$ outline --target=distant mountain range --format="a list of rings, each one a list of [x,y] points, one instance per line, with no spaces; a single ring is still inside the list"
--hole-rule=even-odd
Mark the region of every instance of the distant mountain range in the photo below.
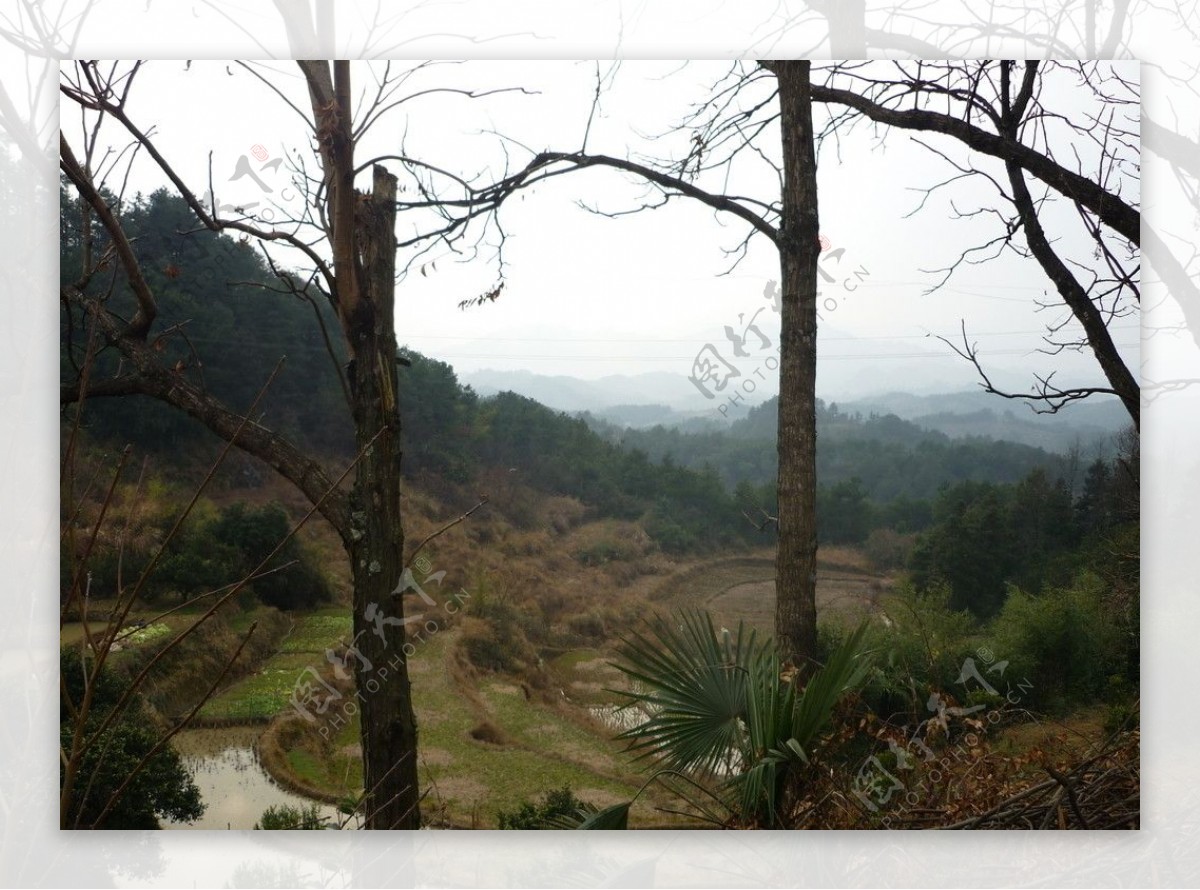
[[[1087,454],[1107,444],[1129,422],[1118,399],[1097,397],[1065,407],[1057,414],[1037,414],[1022,402],[1004,399],[976,389],[945,393],[895,392],[834,402],[842,413],[895,415],[927,429],[936,430],[954,438],[976,436],[1021,443],[1061,453],[1078,444]],[[725,415],[716,410],[719,400],[707,400],[684,373],[655,372],[633,375],[612,375],[592,380],[522,371],[485,370],[463,375],[461,379],[482,396],[508,390],[533,399],[549,407],[574,414],[585,412],[621,427],[644,428],[660,425],[696,432],[723,429],[746,414],[740,408]],[[775,395],[765,387],[755,391],[751,405],[762,405]]]
[[[936,395],[916,395],[898,392],[838,404],[839,410],[864,414],[892,414],[926,428],[942,432],[951,437],[978,436],[1021,443],[1044,448],[1050,451],[1065,452],[1077,444],[1086,454],[1098,445],[1107,446],[1114,435],[1130,424],[1130,418],[1118,398],[1112,397],[1095,397],[1065,406],[1056,414],[1036,413],[1024,402],[1009,400],[978,390]]]
[[[612,375],[593,380],[586,380],[568,376],[543,375],[524,370],[507,371],[483,370],[462,375],[460,379],[481,395],[510,391],[529,397],[549,407],[568,412],[589,411],[596,412],[619,406],[661,406],[672,412],[685,415],[715,413],[710,405],[684,372],[650,372],[634,375]]]

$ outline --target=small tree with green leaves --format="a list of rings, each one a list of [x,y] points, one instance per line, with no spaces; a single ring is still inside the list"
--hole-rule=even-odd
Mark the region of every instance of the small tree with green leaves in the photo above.
[[[523,801],[515,811],[499,811],[497,815],[500,830],[538,830],[555,829],[576,824],[596,812],[594,807],[579,799],[567,785],[563,787],[543,794],[538,802]]]
[[[60,704],[60,731],[62,750],[71,751],[76,732],[95,738],[82,754],[72,777],[72,793],[66,798],[69,811],[64,814],[64,826],[106,829],[157,829],[160,817],[188,823],[202,817],[205,808],[198,789],[177,752],[168,745],[155,750],[161,735],[140,697],[126,707],[123,713],[106,727],[102,725],[120,701],[126,687],[112,672],[99,673],[89,685],[88,666],[74,649],[63,649],[60,654],[61,677],[66,693]],[[74,703],[83,701],[85,693],[90,693],[90,711],[81,728],[77,721],[78,711]],[[131,783],[119,794],[122,784],[141,765]],[[65,767],[60,765],[60,782],[66,782]]]

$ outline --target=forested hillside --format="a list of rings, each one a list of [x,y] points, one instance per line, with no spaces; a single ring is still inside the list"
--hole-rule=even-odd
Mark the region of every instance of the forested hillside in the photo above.
[[[351,459],[353,450],[337,368],[343,362],[343,345],[324,336],[332,311],[328,305],[288,292],[288,279],[280,279],[247,243],[190,228],[184,201],[161,191],[128,202],[126,225],[153,286],[172,298],[154,349],[163,353],[179,374],[192,378],[228,404],[249,407],[281,358],[287,359],[255,414],[258,422],[334,458]],[[649,459],[644,453],[619,447],[592,432],[585,422],[508,392],[481,400],[470,388],[460,385],[451,366],[412,352],[399,354],[404,472],[410,478],[437,489],[473,485],[479,471],[498,467],[521,487],[578,498],[598,516],[646,520],[648,530],[666,550],[683,551],[718,541],[729,547],[757,535],[743,518],[732,494],[713,473]],[[85,414],[84,429],[94,442],[118,446],[131,442],[147,452],[176,455],[210,439],[201,425],[151,398],[95,399]],[[64,380],[74,375],[87,349],[87,321],[63,312]],[[62,268],[65,281],[79,266],[83,241],[64,190]],[[121,281],[114,280],[110,305],[132,317],[132,299]],[[92,373],[110,377],[120,360],[101,349]],[[516,516],[523,510],[518,494],[494,503]],[[245,333],[269,329],[278,335],[263,340]],[[107,245],[94,233],[92,251],[101,253]]]
[[[450,365],[404,350],[399,358],[405,475],[429,487],[471,486],[481,471],[498,469],[509,475],[509,498],[495,506],[520,519],[520,487],[579,498],[596,516],[644,520],[649,533],[665,550],[676,552],[762,540],[755,525],[774,511],[776,399],[767,400],[724,432],[684,432],[676,428],[625,429],[590,417],[576,418],[510,392],[483,398],[459,382]],[[274,273],[249,243],[188,228],[188,210],[181,199],[162,191],[132,199],[123,210],[148,280],[166,294],[162,333],[153,343],[178,370],[230,404],[249,406],[281,358],[286,360],[259,407],[259,422],[331,457],[350,458],[353,452],[339,372],[345,347],[328,333],[333,312],[326,302],[301,295],[303,283]],[[848,414],[818,401],[819,517],[822,541],[857,544],[879,527],[911,534],[929,526],[940,490],[965,482],[993,486],[1083,472],[1060,456],[1029,446],[981,438],[954,439],[891,415]],[[89,405],[84,429],[98,442],[130,441],[149,451],[175,452],[208,436],[201,425],[153,399],[110,399]],[[79,266],[83,239],[64,190],[62,265],[64,280]],[[63,313],[64,363],[81,363],[88,339],[85,320]],[[118,279],[109,302],[132,314],[132,299]],[[94,374],[114,374],[118,360],[101,350]],[[99,233],[92,233],[92,252],[103,252],[106,246]],[[272,330],[270,338],[250,337],[246,331]]]
[[[1066,466],[1062,456],[1026,445],[980,437],[953,438],[892,415],[847,414],[817,399],[818,476],[826,486],[858,478],[870,499],[883,503],[901,497],[923,499],[934,497],[941,486],[965,480],[1011,484],[1038,467],[1057,474]],[[728,431],[693,433],[662,426],[645,429],[626,429],[590,417],[590,424],[610,440],[646,452],[653,460],[669,456],[688,467],[712,467],[728,485],[746,482],[759,486],[774,480],[777,469],[776,431],[778,398],[773,398],[751,409],[746,417],[732,424]]]

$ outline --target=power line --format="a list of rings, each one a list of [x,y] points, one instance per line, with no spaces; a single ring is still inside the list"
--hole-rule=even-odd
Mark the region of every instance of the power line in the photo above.
[[[596,354],[541,354],[520,352],[506,353],[439,353],[438,359],[456,358],[619,361],[691,361],[696,355],[679,356]],[[467,342],[610,343],[643,344],[660,343],[685,343],[704,346],[699,338],[673,339],[565,338],[480,337],[468,338],[439,335],[407,335],[405,342],[418,339],[463,341]],[[240,340],[191,336],[191,342],[201,344],[277,348],[288,352],[302,351],[326,352],[324,345],[280,341]],[[935,358],[946,357],[952,353],[923,351],[919,352],[887,352],[836,354],[818,353],[820,360]],[[894,340],[925,340],[933,335],[888,335],[855,337],[851,336],[825,338],[819,342],[881,341]],[[978,355],[985,356],[1034,354],[1037,348],[1012,348],[996,350],[980,349]],[[1023,331],[972,333],[971,338],[981,337],[1044,334],[1045,330],[1039,331]],[[1121,349],[1140,348],[1140,342],[1114,344]]]
[[[561,337],[507,337],[485,336],[472,337],[445,335],[417,334],[404,334],[403,340],[432,340],[504,342],[603,343],[698,343],[702,338],[583,338]],[[932,334],[888,335],[874,335],[827,337],[818,334],[819,339],[824,342],[839,342],[865,340],[892,340],[927,339]],[[968,332],[972,337],[1044,335],[1047,329],[1043,328],[1038,330],[1016,331]],[[1109,327],[1110,331],[1118,328],[1114,325]]]
[[[490,359],[547,360],[618,361],[686,362],[696,359],[695,355],[671,356],[631,355],[583,355],[577,354],[559,355],[518,353],[442,353],[436,358],[445,359]],[[926,351],[905,353],[818,354],[818,361],[839,360],[950,358],[956,357],[952,352],[933,352]],[[1037,351],[1028,349],[1007,349],[1003,350],[979,350],[977,354],[983,356],[1028,355]],[[1118,348],[1132,348],[1141,344],[1116,344]],[[759,353],[764,358],[772,353]]]

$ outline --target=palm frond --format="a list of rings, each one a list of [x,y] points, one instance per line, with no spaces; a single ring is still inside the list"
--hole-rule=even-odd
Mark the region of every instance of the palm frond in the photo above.
[[[780,796],[791,773],[810,764],[812,745],[828,723],[839,698],[864,683],[870,671],[871,655],[862,649],[867,626],[865,622],[842,643],[825,664],[814,673],[803,691],[798,691],[796,679],[782,679],[779,660],[773,649],[763,653],[752,669],[748,701],[750,741],[754,756],[748,759],[742,771],[729,778],[728,787],[737,800],[742,816],[773,827],[780,821]]]
[[[621,644],[619,668],[639,687],[623,694],[648,709],[648,720],[618,735],[641,757],[658,756],[668,768],[683,771],[715,772],[729,764],[731,752],[741,752],[745,746],[747,665],[762,648],[740,624],[736,635],[717,633],[708,614],[690,610],[677,616],[675,621],[660,620],[652,624],[650,635],[635,632]]]
[[[579,830],[625,830],[628,826],[628,816],[633,801],[613,805],[591,815],[575,826]]]
[[[752,813],[771,821],[771,814],[776,813],[778,793],[788,761],[795,758],[779,751],[780,745],[786,744],[791,732],[796,700],[796,690],[793,684],[781,681],[781,661],[773,645],[760,650],[750,662],[747,689],[747,716],[748,744],[741,770],[729,778],[727,786],[738,800],[738,809],[744,815]]]
[[[718,787],[727,804],[742,820],[774,826],[781,822],[781,796],[788,782],[809,763],[815,743],[825,729],[840,698],[865,682],[871,667],[872,654],[863,650],[867,623],[852,632],[801,690],[796,680],[784,678],[778,653],[772,641],[760,642],[740,624],[735,637],[727,631],[717,632],[709,614],[693,610],[651,624],[649,634],[635,632],[620,645],[618,666],[639,688],[621,693],[649,712],[646,720],[619,735],[640,758],[658,758],[668,770],[723,778]]]
[[[826,664],[814,673],[799,699],[795,709],[791,735],[806,751],[828,723],[839,698],[863,685],[870,673],[874,654],[863,647],[869,625],[865,620],[841,644],[830,656]]]

